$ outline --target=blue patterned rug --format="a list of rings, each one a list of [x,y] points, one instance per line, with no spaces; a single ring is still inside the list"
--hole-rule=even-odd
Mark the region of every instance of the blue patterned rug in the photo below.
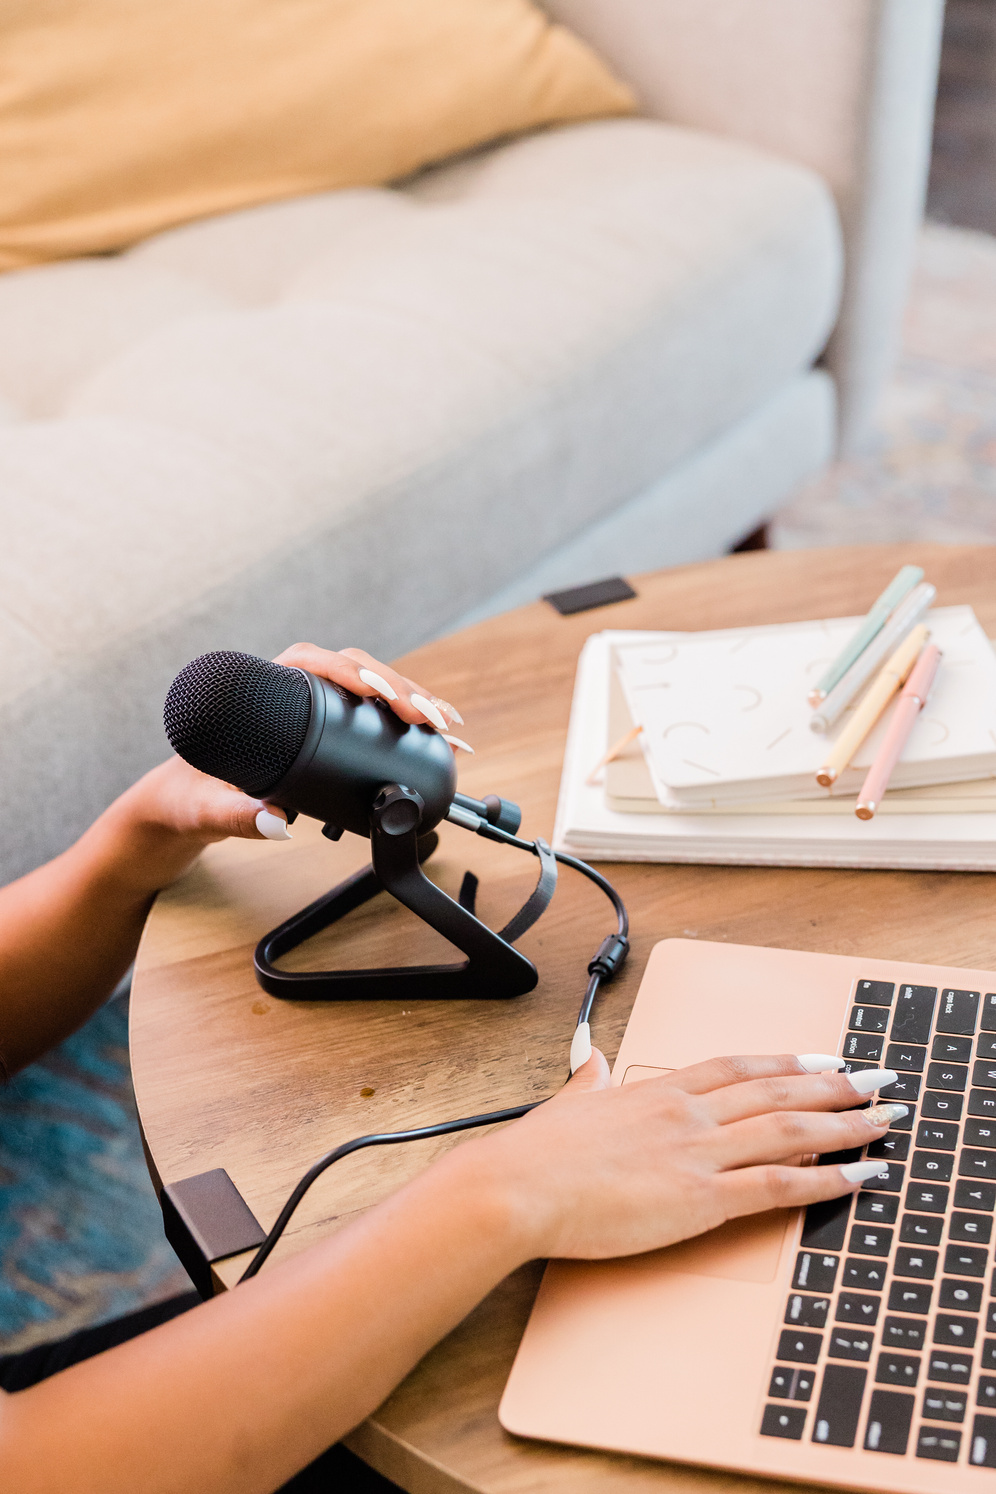
[[[127,1000],[114,1000],[100,1010],[84,1028],[0,1091],[0,1352],[13,1352],[108,1319],[190,1287],[163,1235],[160,1210],[144,1162],[130,1078],[127,1045]]]

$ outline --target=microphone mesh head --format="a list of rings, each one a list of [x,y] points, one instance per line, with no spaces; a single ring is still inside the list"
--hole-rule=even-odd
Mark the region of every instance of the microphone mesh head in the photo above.
[[[242,652],[216,651],[199,656],[180,671],[170,687],[165,703],[164,723],[167,736],[176,753],[197,769],[236,786],[252,796],[262,796],[284,776],[299,754],[307,732],[311,710],[310,686],[301,672]]]

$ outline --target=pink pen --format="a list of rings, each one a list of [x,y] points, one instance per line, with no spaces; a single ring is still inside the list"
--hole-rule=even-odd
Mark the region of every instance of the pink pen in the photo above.
[[[879,751],[868,772],[856,805],[855,814],[862,820],[872,819],[887,788],[890,777],[901,755],[921,709],[925,703],[934,679],[942,653],[933,643],[924,648],[899,698],[891,721]]]

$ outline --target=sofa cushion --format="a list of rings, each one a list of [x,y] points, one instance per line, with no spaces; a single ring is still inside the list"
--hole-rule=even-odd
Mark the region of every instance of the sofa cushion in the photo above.
[[[47,782],[25,834],[55,850],[135,774],[163,754],[160,708],[171,675],[193,654],[215,646],[271,653],[300,635],[365,646],[386,655],[428,637],[763,404],[815,359],[835,318],[840,276],[839,228],[827,189],[815,175],[744,146],[663,124],[632,120],[586,124],[524,138],[419,177],[403,189],[323,195],[179,228],[97,267],[134,307],[130,346],[120,323],[100,332],[96,281],[58,303],[61,328],[46,375],[42,334],[63,281],[47,266],[8,279],[20,296],[14,337],[0,338],[0,398],[23,398],[19,369],[29,367],[39,413],[0,427],[5,544],[0,549],[0,637],[29,636],[32,668],[0,662],[0,791],[15,799],[24,759]],[[12,844],[22,817],[8,815],[8,856],[34,854]],[[86,369],[65,351],[86,343],[94,350]]]
[[[325,188],[386,182],[462,149],[544,123],[631,112],[634,98],[583,41],[548,20],[530,0],[261,0],[34,0],[5,7],[3,26],[4,85],[0,98],[0,269],[120,247],[178,222]]]

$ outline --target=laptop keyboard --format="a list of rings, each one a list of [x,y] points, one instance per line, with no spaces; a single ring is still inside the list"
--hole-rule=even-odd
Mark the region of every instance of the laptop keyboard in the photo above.
[[[878,1098],[906,1102],[911,1112],[866,1149],[822,1157],[824,1163],[880,1157],[884,1175],[868,1180],[859,1193],[808,1208],[759,1430],[762,1435],[991,1469],[996,1468],[996,1285],[991,1246],[996,1193],[996,993],[858,980],[841,1050],[847,1072],[880,1066],[898,1071],[897,1081],[879,1091]]]

